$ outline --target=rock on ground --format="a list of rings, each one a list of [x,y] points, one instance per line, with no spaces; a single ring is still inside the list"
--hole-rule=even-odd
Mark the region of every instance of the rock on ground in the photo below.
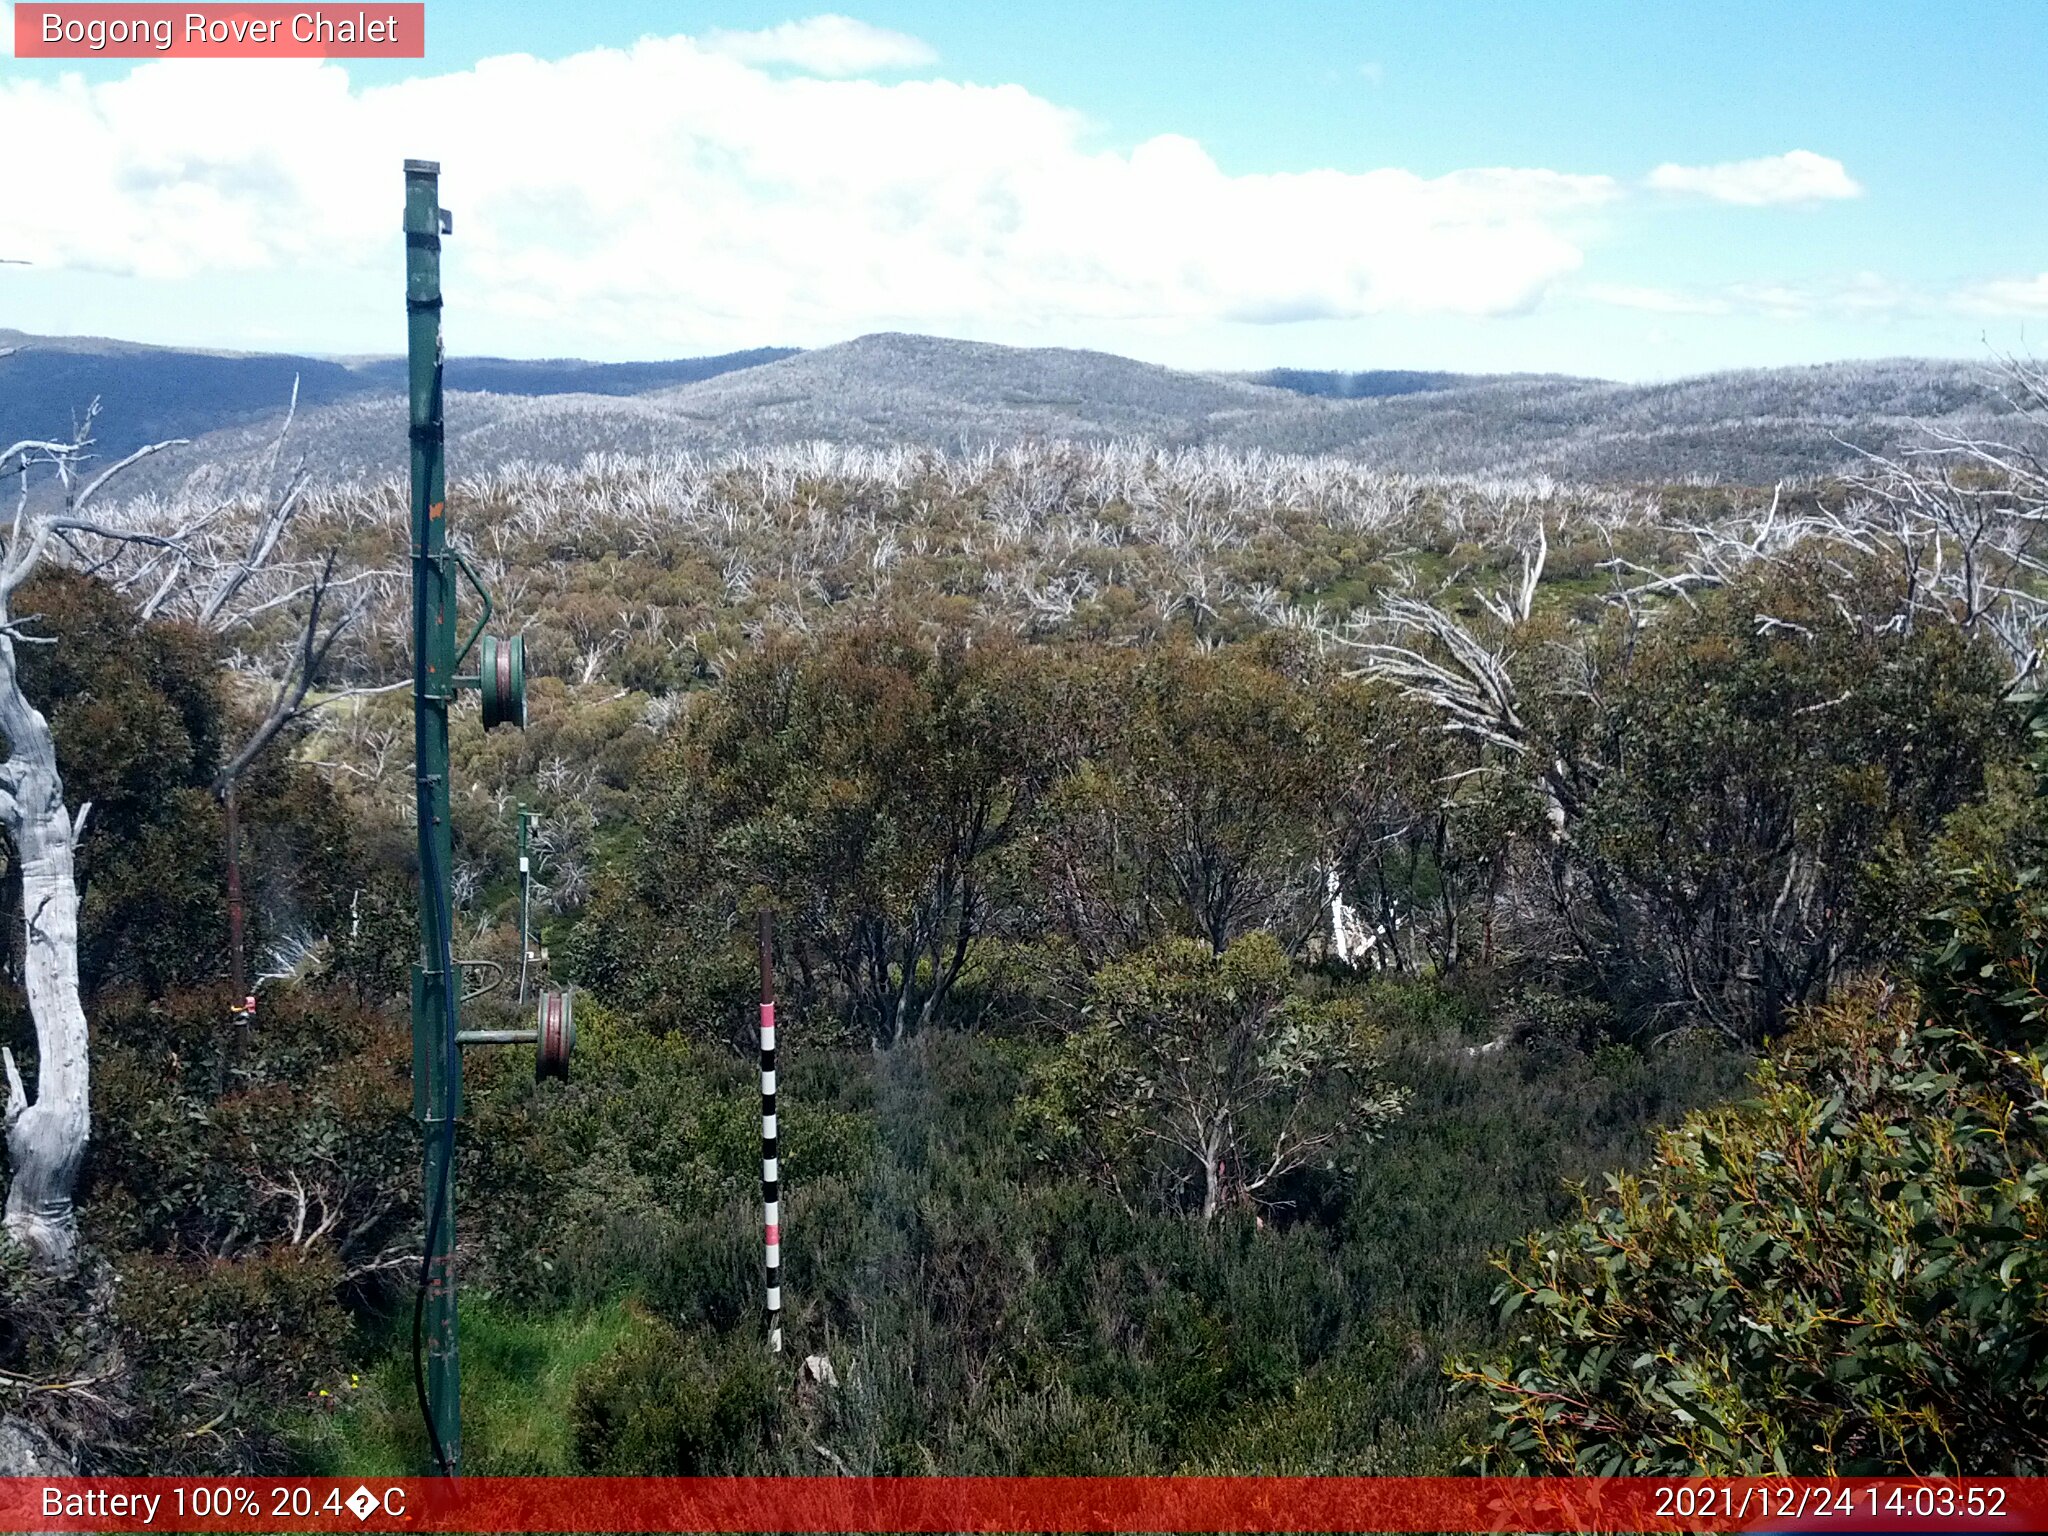
[[[0,1417],[0,1477],[66,1477],[75,1475],[76,1470],[51,1439],[39,1429],[18,1419]]]

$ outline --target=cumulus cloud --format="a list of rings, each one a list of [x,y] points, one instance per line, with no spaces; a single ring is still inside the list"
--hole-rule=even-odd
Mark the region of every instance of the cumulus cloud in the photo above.
[[[1856,198],[1864,191],[1839,160],[1802,149],[1778,155],[1704,166],[1660,165],[1645,179],[1648,186],[1659,191],[1702,196],[1715,201],[1746,206],[1758,206]]]
[[[714,30],[702,40],[706,49],[753,65],[790,67],[814,75],[837,78],[925,68],[939,61],[937,53],[921,39],[835,14],[827,14],[753,31]]]
[[[442,160],[445,200],[459,217],[448,260],[468,305],[523,322],[573,321],[576,335],[657,347],[821,341],[880,327],[1022,334],[1038,323],[1280,321],[1404,311],[1493,315],[1525,311],[1581,262],[1579,216],[1619,195],[1611,178],[1538,169],[1476,169],[1428,178],[1397,169],[1230,175],[1194,140],[1165,134],[1123,152],[1094,147],[1079,116],[1018,86],[820,77],[863,56],[838,21],[755,34],[751,62],[724,39],[661,38],[551,61],[512,54],[443,76],[357,89],[341,67],[319,61],[144,63],[119,80],[0,81],[0,143],[63,145],[66,195],[17,199],[8,219],[9,242],[41,265],[170,278],[267,269],[387,270],[392,259],[397,166],[406,154]],[[777,49],[813,73],[781,73],[762,62]]]

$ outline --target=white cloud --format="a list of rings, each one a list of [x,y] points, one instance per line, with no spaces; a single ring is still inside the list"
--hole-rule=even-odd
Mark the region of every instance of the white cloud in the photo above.
[[[1823,281],[1795,283],[1736,283],[1726,289],[1737,304],[1777,318],[1801,319],[1820,314],[1870,321],[1925,307],[1926,296],[1873,272],[1863,271]]]
[[[458,216],[449,269],[470,312],[644,350],[838,339],[865,329],[910,328],[1027,339],[1039,326],[1277,321],[1403,312],[1491,315],[1525,312],[1582,262],[1574,228],[1585,212],[1619,195],[1611,178],[1534,169],[1475,169],[1429,178],[1398,169],[1227,175],[1194,140],[1165,134],[1123,153],[1091,147],[1078,116],[1019,87],[789,76],[744,61],[722,44],[676,36],[549,61],[518,55],[490,58],[465,72],[356,90],[341,67],[321,62],[146,62],[119,80],[0,81],[0,143],[64,145],[65,197],[18,199],[7,220],[12,252],[42,264],[160,278],[262,271],[386,274],[393,260],[398,161],[419,154],[444,162],[444,199]]]
[[[756,31],[714,30],[701,40],[706,49],[752,65],[789,67],[814,75],[836,78],[924,68],[938,62],[938,55],[924,40],[836,14],[825,14]]]
[[[1725,299],[1692,292],[1647,286],[1604,284],[1590,284],[1583,290],[1588,297],[1602,303],[1653,313],[1670,314],[1725,314],[1730,306]]]
[[[1725,203],[1754,206],[1855,198],[1864,192],[1839,160],[1805,150],[1794,150],[1784,154],[1705,166],[1659,165],[1645,180],[1653,190],[1696,195]]]
[[[1926,307],[1926,297],[1870,271],[1840,275],[1823,281],[1784,282],[1751,280],[1687,289],[1600,284],[1586,284],[1580,292],[1599,303],[1653,313],[1673,315],[1738,315],[1792,321],[1823,317],[1878,320]]]
[[[2048,315],[2048,271],[2031,278],[1990,280],[1963,289],[1957,296],[1959,307],[1975,312],[1996,315]]]

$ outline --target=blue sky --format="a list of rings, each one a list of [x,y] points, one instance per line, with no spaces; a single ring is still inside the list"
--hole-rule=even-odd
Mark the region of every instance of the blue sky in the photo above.
[[[0,63],[0,138],[83,146],[85,195],[35,214],[0,243],[35,265],[0,268],[0,325],[203,345],[359,352],[396,348],[393,192],[398,151],[440,155],[460,220],[450,251],[451,343],[460,350],[635,357],[780,343],[812,346],[880,327],[1111,349],[1182,366],[1527,368],[1644,379],[1728,367],[1911,353],[1971,357],[2038,346],[2048,312],[2048,11],[2038,0],[1943,4],[1265,3],[840,5],[836,22],[788,5],[428,3],[429,58],[338,67],[298,63]]]

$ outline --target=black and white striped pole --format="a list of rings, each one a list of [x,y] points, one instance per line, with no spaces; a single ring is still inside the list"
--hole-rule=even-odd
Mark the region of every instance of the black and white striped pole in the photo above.
[[[539,818],[521,802],[517,809],[517,849],[519,888],[519,935],[520,953],[517,1000],[522,1006],[527,1000],[530,968],[537,958],[532,941],[531,902],[532,885],[529,840],[530,824]]]
[[[773,982],[773,913],[765,910],[760,915],[760,1057],[762,1112],[762,1183],[764,1210],[765,1316],[768,1350],[778,1354],[782,1349],[781,1322],[780,1200],[777,1106],[775,1004]]]

